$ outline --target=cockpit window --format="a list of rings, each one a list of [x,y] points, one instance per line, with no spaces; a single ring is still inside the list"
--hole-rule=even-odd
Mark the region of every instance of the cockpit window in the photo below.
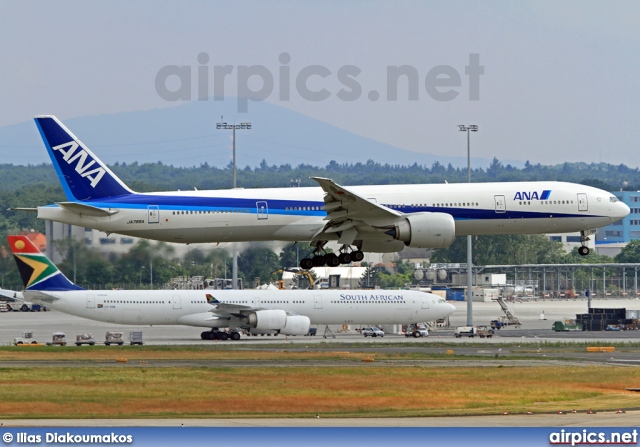
[[[620,201],[616,198],[618,197],[613,196],[610,197],[610,202],[613,203]]]

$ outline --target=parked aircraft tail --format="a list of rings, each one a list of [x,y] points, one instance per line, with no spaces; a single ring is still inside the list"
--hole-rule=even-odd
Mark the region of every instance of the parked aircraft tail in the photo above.
[[[96,200],[130,194],[133,192],[102,162],[54,116],[40,116],[34,118],[67,197],[68,201],[79,201]]]
[[[85,290],[70,281],[26,236],[21,235],[19,236],[8,236],[9,245],[17,265],[26,290],[33,291],[56,291]]]

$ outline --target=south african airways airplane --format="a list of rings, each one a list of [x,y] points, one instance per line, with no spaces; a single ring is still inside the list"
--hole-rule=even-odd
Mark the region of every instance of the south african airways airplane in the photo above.
[[[589,251],[585,244],[592,230],[616,222],[629,214],[629,207],[609,192],[588,186],[563,182],[527,182],[351,186],[344,187],[327,178],[313,177],[320,187],[182,191],[138,193],[128,187],[53,115],[34,118],[63,187],[67,201],[36,208],[39,218],[115,233],[162,241],[179,243],[265,241],[309,241],[313,257],[305,257],[299,264],[303,269],[324,265],[334,266],[362,260],[365,252],[398,252],[405,247],[442,248],[450,246],[457,235],[530,234],[580,232],[582,241],[580,254],[587,255]],[[330,241],[337,241],[341,246],[339,253],[325,253],[324,246]]]
[[[449,316],[456,308],[437,295],[418,291],[396,290],[194,290],[86,290],[69,281],[63,273],[25,236],[8,236],[9,244],[25,287],[23,292],[2,291],[3,293],[24,300],[36,302],[56,310],[79,317],[110,323],[140,325],[184,325],[212,329],[201,333],[201,339],[240,339],[239,328],[253,334],[306,335],[311,324],[339,325],[346,324],[411,324],[438,320]],[[222,328],[233,328],[230,332],[218,330]]]

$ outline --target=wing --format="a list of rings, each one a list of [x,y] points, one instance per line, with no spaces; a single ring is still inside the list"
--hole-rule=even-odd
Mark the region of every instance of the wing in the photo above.
[[[324,200],[327,214],[326,223],[313,237],[314,241],[324,239],[328,234],[340,233],[339,243],[351,245],[360,231],[375,231],[382,227],[375,226],[375,221],[396,219],[403,214],[362,197],[346,188],[339,185],[330,179],[318,177],[310,177],[321,186],[325,193]]]
[[[228,318],[232,316],[238,318],[244,318],[249,314],[253,312],[266,309],[260,307],[225,303],[220,301],[207,292],[206,296],[207,302],[214,307],[209,311],[221,318]],[[298,315],[291,312],[287,312],[287,315]]]

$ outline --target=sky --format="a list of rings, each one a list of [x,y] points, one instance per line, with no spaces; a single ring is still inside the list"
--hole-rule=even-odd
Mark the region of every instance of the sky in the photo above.
[[[637,144],[640,139],[640,90],[638,86],[640,35],[640,1],[596,1],[357,1],[149,1],[37,1],[0,3],[0,127],[29,121],[34,115],[53,114],[62,119],[171,107],[197,100],[234,102],[236,116],[229,118],[240,122],[255,101],[267,101],[360,135],[412,151],[445,156],[466,156],[466,136],[457,129],[459,124],[480,126],[470,139],[473,157],[519,160],[548,165],[567,162],[606,162],[638,167]]]

